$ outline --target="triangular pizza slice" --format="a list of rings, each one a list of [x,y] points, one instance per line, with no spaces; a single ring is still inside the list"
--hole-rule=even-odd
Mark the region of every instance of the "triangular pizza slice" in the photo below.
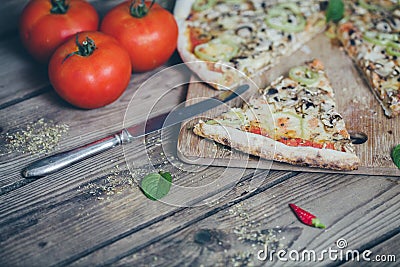
[[[258,93],[240,108],[234,108],[216,118],[206,121],[200,121],[194,128],[194,133],[241,151],[267,159],[299,165],[341,170],[353,170],[358,168],[359,160],[354,151],[354,147],[342,116],[337,112],[335,102],[333,90],[325,73],[322,63],[318,60],[314,60],[303,65],[290,69],[288,77],[280,77],[269,86]]]
[[[386,0],[388,1],[368,1],[348,2],[346,19],[343,19],[340,23],[337,31],[338,37],[348,55],[352,58],[356,65],[367,81],[372,91],[384,110],[386,116],[390,117],[395,117],[400,115],[400,2]]]

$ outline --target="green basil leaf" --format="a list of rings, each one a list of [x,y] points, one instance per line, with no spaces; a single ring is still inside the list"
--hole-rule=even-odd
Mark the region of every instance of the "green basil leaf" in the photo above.
[[[341,20],[339,19],[342,19],[344,14],[344,5],[343,0],[329,0],[328,6],[326,12],[326,21],[328,22],[332,20],[333,22],[337,22]]]
[[[400,169],[400,144],[396,146],[395,146],[392,151],[392,159],[395,165]]]
[[[146,196],[147,197],[152,200],[158,200],[167,195],[170,189],[172,180],[172,175],[168,172],[164,172],[160,171],[159,173],[151,173],[145,176],[141,182],[141,188],[143,192]]]

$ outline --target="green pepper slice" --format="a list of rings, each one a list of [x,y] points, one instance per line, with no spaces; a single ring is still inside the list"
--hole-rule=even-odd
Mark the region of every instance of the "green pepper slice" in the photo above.
[[[298,66],[300,67],[295,67],[290,70],[289,73],[289,77],[294,80],[300,83],[307,85],[311,85],[318,81],[320,77],[319,73],[314,71],[313,71],[307,67],[303,66]]]
[[[364,0],[359,0],[358,2],[360,6],[368,10],[375,11],[373,10],[378,10],[381,8],[378,6],[373,4],[369,4]]]
[[[393,41],[389,41],[386,47],[386,51],[389,55],[394,56],[400,57],[400,43],[398,43]]]
[[[287,3],[286,4],[282,4],[273,8],[269,10],[266,18],[265,19],[266,24],[270,27],[278,30],[282,30],[288,32],[298,32],[304,29],[306,25],[306,21],[304,17],[301,13],[299,8],[295,4]],[[294,15],[294,21],[289,17]]]
[[[389,42],[398,40],[398,36],[394,34],[386,33],[379,33],[367,31],[363,35],[363,39],[373,44],[384,46],[388,45]]]
[[[215,125],[219,124],[218,121],[212,119],[212,120],[207,121],[206,124],[209,125]]]
[[[359,0],[358,3],[360,6],[370,11],[388,10],[392,10],[396,9],[396,5],[395,4],[391,6],[382,6],[374,4],[370,4],[368,3],[364,0]]]
[[[243,2],[243,0],[225,0],[225,2],[227,2],[229,4],[239,4]]]
[[[208,9],[212,7],[216,4],[217,0],[196,0],[193,4],[192,9],[196,11],[203,11]]]
[[[238,54],[239,49],[236,44],[227,40],[214,39],[206,43],[201,44],[195,47],[194,52],[197,57],[203,60],[210,61],[214,62],[219,61],[227,62]]]
[[[277,9],[285,9],[289,10],[294,13],[296,14],[300,14],[301,12],[300,8],[299,7],[299,6],[294,3],[282,3],[277,6],[273,8],[272,9],[272,10],[276,8]]]

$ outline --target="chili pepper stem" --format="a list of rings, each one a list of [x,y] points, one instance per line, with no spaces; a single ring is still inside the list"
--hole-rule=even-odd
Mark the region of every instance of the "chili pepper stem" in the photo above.
[[[314,218],[313,220],[312,218],[312,223],[314,227],[325,229],[327,227],[323,224],[322,224],[318,218]]]

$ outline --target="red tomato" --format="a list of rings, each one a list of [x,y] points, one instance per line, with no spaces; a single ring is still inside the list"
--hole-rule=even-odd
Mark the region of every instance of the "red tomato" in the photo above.
[[[294,139],[288,139],[286,143],[286,145],[290,146],[294,146],[297,147],[299,143],[298,144],[298,140]]]
[[[249,129],[249,132],[256,134],[257,134],[261,135],[262,131],[261,133],[261,128],[257,126],[253,126],[251,125]]]
[[[133,71],[141,72],[151,70],[165,63],[170,57],[176,48],[178,33],[178,28],[173,15],[159,5],[155,3],[143,17],[139,17],[133,5],[131,10],[131,1],[127,1],[118,5],[108,12],[103,19],[100,27],[101,31],[114,36],[127,50],[130,55]],[[150,3],[146,2],[146,6],[149,7]]]
[[[309,140],[303,140],[301,144],[301,146],[312,147],[313,146],[313,142]]]
[[[313,142],[312,145],[312,147],[322,149],[323,147],[323,143],[321,143]]]
[[[325,143],[325,148],[327,149],[331,149],[335,150],[335,148],[334,143],[327,142],[329,143]]]
[[[23,44],[31,55],[37,60],[43,63],[47,63],[55,49],[70,37],[76,33],[83,31],[93,31],[98,29],[99,21],[99,17],[97,12],[93,6],[83,0],[31,0],[26,6],[21,14],[19,27],[20,31],[20,35]],[[61,10],[65,8],[65,13]]]
[[[100,32],[82,32],[77,34],[78,38],[73,37],[59,47],[54,53],[49,62],[49,75],[50,81],[57,93],[64,99],[75,106],[87,109],[102,107],[116,100],[124,91],[130,81],[131,73],[131,65],[129,56],[127,52],[118,42],[115,38]]]

